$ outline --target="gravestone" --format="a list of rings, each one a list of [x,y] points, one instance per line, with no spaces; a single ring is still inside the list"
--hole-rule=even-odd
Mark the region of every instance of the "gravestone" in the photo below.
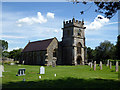
[[[2,65],[0,65],[0,71],[4,72],[4,66]]]
[[[90,68],[92,68],[93,64],[92,66],[92,62],[90,62]]]
[[[112,62],[110,60],[110,69],[112,69]]]
[[[96,69],[96,61],[94,61],[94,72]]]
[[[10,65],[15,65],[15,63],[10,63]]]
[[[118,61],[116,61],[116,65],[115,69],[117,73],[119,69],[118,70],[119,64],[118,66]]]
[[[56,74],[53,75],[56,77]]]
[[[39,76],[39,79],[41,79],[41,76]]]
[[[45,74],[45,69],[42,65],[40,68],[40,74]]]
[[[105,66],[109,66],[109,60],[107,60],[107,65]]]
[[[2,71],[0,67],[0,77],[2,77]]]
[[[24,61],[22,61],[23,66],[24,65]]]
[[[4,66],[2,65],[0,65],[0,77],[2,77],[2,72],[4,72]]]
[[[100,61],[100,70],[102,70],[102,61]]]
[[[16,76],[20,76],[25,75],[25,70],[27,69],[24,68],[22,68],[18,70],[18,75]]]

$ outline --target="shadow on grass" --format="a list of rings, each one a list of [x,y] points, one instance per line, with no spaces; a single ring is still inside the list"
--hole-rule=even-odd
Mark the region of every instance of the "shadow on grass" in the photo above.
[[[116,80],[115,82],[115,80],[101,79],[80,79],[68,77],[68,78],[59,79],[53,80],[49,80],[45,79],[47,80],[32,81],[28,81],[22,82],[24,81],[18,82],[10,82],[6,84],[3,84],[2,86],[3,90],[5,88],[107,88],[105,89],[110,88],[116,89],[114,88],[120,89],[119,84],[120,84],[120,80]]]

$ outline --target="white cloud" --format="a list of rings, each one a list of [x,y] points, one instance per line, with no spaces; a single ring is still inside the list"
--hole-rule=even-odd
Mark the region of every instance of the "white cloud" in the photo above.
[[[15,39],[21,38],[25,38],[21,36],[17,36],[7,35],[3,35],[0,37],[4,38]]]
[[[98,15],[94,20],[94,21],[87,25],[85,25],[87,30],[98,30],[99,29],[109,22],[109,19],[108,18],[104,18],[104,16],[100,15]]]
[[[110,24],[108,25],[112,24],[116,24],[120,23],[120,22],[111,22],[107,24]]]
[[[15,47],[17,48],[8,48],[7,52],[8,50],[8,52],[19,49],[19,47]]]
[[[18,20],[17,23],[18,27],[20,27],[24,24],[31,25],[35,23],[39,23],[39,24],[48,22],[47,21],[47,19],[40,13],[42,12],[37,12],[37,17],[26,17]]]
[[[54,19],[54,13],[52,13],[48,12],[47,15],[48,18],[50,18]]]

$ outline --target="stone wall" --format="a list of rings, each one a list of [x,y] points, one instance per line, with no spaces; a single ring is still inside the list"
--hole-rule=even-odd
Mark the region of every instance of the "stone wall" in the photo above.
[[[47,61],[46,59],[47,63],[48,67],[50,65],[52,65],[52,63],[56,63],[58,55],[58,43],[57,39],[53,39],[53,40],[50,44],[47,49]],[[53,53],[57,54],[54,56]]]
[[[20,62],[24,61],[24,64],[29,65],[45,65],[46,64],[45,61],[46,56],[45,58],[46,51],[35,51],[33,52],[26,52],[22,53],[22,58],[21,59],[22,61]]]

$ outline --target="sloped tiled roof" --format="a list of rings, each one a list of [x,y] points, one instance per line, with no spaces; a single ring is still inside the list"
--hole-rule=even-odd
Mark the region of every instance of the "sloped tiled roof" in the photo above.
[[[40,40],[42,41],[29,42],[23,50],[22,52],[35,51],[42,50],[46,50],[47,48],[54,38],[50,38],[52,39]]]

